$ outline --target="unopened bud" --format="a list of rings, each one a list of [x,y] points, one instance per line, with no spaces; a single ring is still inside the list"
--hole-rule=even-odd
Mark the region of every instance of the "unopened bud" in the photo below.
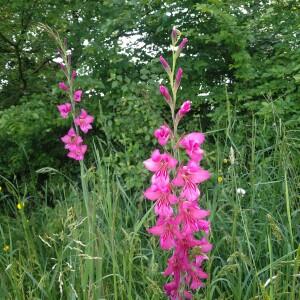
[[[175,46],[177,42],[179,37],[180,37],[180,33],[181,34],[179,30],[177,30],[175,26],[174,26],[172,30],[171,37],[173,46],[174,44]]]
[[[178,112],[179,117],[183,117],[186,114],[191,110],[191,106],[192,102],[188,100],[184,102],[180,108]]]
[[[162,85],[160,87],[160,92],[165,99],[167,103],[170,103],[172,99],[167,88],[168,87],[166,87]]]
[[[183,72],[182,68],[179,68],[176,75],[175,79],[175,83],[174,87],[177,92],[178,87],[179,88],[181,80],[183,73]]]
[[[164,56],[160,56],[160,58],[159,58],[162,65],[166,72],[169,74],[171,73],[171,69],[168,63],[163,57]]]
[[[183,49],[184,49],[188,41],[188,39],[186,38],[184,38],[179,45],[177,50],[176,52],[176,56],[178,57]]]

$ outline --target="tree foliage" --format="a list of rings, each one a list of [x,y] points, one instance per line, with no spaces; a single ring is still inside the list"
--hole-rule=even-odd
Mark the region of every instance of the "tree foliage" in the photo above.
[[[299,118],[300,49],[299,44],[300,4],[295,0],[260,2],[251,0],[226,2],[217,0],[203,1],[142,1],[26,1],[3,1],[0,26],[0,76],[1,80],[0,125],[0,172],[9,177],[27,178],[30,173],[37,180],[34,170],[47,166],[68,169],[70,164],[65,158],[59,138],[67,129],[59,119],[54,106],[64,100],[56,85],[60,78],[58,67],[52,60],[57,54],[53,41],[37,27],[40,21],[54,28],[67,40],[69,47],[73,49],[73,63],[79,70],[78,86],[84,90],[86,103],[96,116],[96,137],[104,140],[113,154],[104,154],[103,158],[113,162],[126,179],[128,188],[141,185],[142,168],[136,162],[144,159],[153,143],[152,132],[154,127],[165,121],[165,106],[158,92],[159,78],[165,78],[157,58],[160,53],[169,49],[169,34],[172,26],[176,25],[189,40],[188,49],[181,61],[184,71],[183,86],[188,87],[180,92],[180,99],[192,99],[194,109],[191,119],[185,123],[186,128],[205,131],[225,128],[233,115],[238,120],[231,129],[240,133],[241,140],[249,137],[248,121],[257,117],[268,129],[272,140],[272,117],[275,113],[289,132],[291,138],[295,138],[293,130],[299,127]]]

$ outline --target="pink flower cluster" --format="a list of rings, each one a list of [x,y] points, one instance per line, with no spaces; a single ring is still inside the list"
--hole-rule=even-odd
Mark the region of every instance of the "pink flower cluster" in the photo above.
[[[167,276],[172,276],[172,280],[163,287],[170,299],[176,300],[191,299],[192,295],[191,291],[204,286],[202,281],[209,276],[202,269],[203,262],[208,259],[207,253],[213,248],[207,239],[210,229],[210,223],[207,219],[210,212],[199,207],[198,200],[200,195],[199,184],[210,178],[210,173],[199,165],[204,153],[201,147],[205,139],[204,135],[199,132],[193,132],[177,139],[177,128],[179,121],[191,110],[191,101],[183,102],[175,117],[176,99],[176,93],[181,81],[183,72],[180,67],[174,80],[174,74],[166,60],[161,55],[160,60],[163,67],[169,75],[173,98],[165,86],[160,86],[160,92],[170,106],[173,118],[173,132],[166,123],[154,131],[154,135],[158,142],[165,150],[161,153],[159,149],[154,150],[150,158],[144,161],[145,168],[152,172],[151,186],[144,193],[145,198],[154,202],[154,211],[157,216],[156,224],[147,232],[160,237],[160,245],[163,250],[172,250],[172,255],[168,261],[168,265],[163,274]],[[178,41],[180,33],[177,29],[173,29],[172,34],[173,47]],[[180,148],[185,150],[187,161],[186,163],[178,161]],[[183,39],[174,55],[176,60],[179,55],[178,51],[182,50],[187,43],[187,39]],[[166,149],[170,140],[171,142],[171,154]]]
[[[67,155],[70,158],[80,161],[84,159],[84,156],[87,150],[87,145],[83,144],[83,138],[79,135],[80,129],[83,133],[87,133],[92,128],[91,124],[94,122],[94,117],[88,114],[86,110],[82,108],[78,114],[77,103],[81,102],[83,91],[81,90],[77,90],[73,91],[73,84],[77,74],[75,70],[67,72],[68,70],[64,65],[62,68],[70,84],[70,86],[63,82],[58,83],[59,88],[65,92],[67,92],[71,102],[69,102],[56,106],[62,118],[67,119],[71,112],[73,120],[73,125],[69,130],[67,134],[60,139],[65,144],[65,148],[69,151]]]

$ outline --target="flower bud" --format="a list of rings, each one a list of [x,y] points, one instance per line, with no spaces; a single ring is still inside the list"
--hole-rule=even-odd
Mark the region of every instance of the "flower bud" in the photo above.
[[[59,85],[58,85],[61,90],[68,91],[69,89],[69,87],[63,82],[59,82]]]
[[[170,67],[168,63],[163,57],[164,56],[160,56],[160,58],[159,58],[162,65],[166,72],[169,74],[171,73],[171,71]]]
[[[161,146],[165,146],[168,142],[169,139],[171,135],[171,131],[169,127],[165,125],[161,125],[159,129],[157,129],[154,131],[154,135],[158,142]]]
[[[179,45],[177,50],[176,52],[176,56],[177,58],[180,54],[182,50],[183,50],[186,45],[188,41],[188,39],[186,38],[184,38]]]
[[[181,80],[183,73],[183,72],[182,68],[179,68],[176,75],[175,80],[175,82],[174,87],[177,92],[178,87],[179,88]]]
[[[73,98],[75,102],[80,102],[81,101],[82,93],[83,93],[82,90],[76,90],[74,93]]]
[[[167,88],[168,87],[166,87],[162,85],[160,87],[160,92],[165,99],[167,103],[169,103],[173,100],[172,99]]]
[[[184,102],[178,112],[179,117],[183,117],[186,114],[191,110],[191,106],[192,102],[188,100]]]
[[[182,50],[186,45],[188,41],[187,37],[186,39],[185,37],[179,45],[179,49],[181,49]]]
[[[174,44],[175,46],[177,42],[180,35],[181,34],[179,30],[177,30],[175,26],[174,26],[172,30],[171,37],[173,46]]]
[[[72,73],[71,78],[72,76],[72,80],[74,80],[77,76],[77,74],[76,70],[73,70]]]

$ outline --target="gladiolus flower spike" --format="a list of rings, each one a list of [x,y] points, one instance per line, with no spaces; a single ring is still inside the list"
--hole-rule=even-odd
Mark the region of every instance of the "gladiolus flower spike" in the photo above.
[[[78,106],[82,99],[83,91],[74,89],[74,83],[77,76],[76,70],[72,70],[70,55],[64,56],[65,51],[59,51],[62,55],[61,59],[65,65],[63,70],[66,77],[66,81],[68,85],[64,82],[59,82],[58,86],[62,91],[66,92],[69,102],[62,104],[58,105],[57,108],[62,118],[66,119],[71,113],[72,117],[72,123],[68,133],[61,137],[61,141],[65,144],[64,148],[68,150],[67,157],[71,158],[78,161],[82,161],[87,150],[87,146],[83,142],[83,138],[79,134],[81,130],[85,134],[92,128],[91,124],[94,122],[94,117],[88,114],[84,108],[79,108]]]
[[[163,124],[153,132],[158,144],[165,148],[162,154],[159,149],[154,150],[150,158],[144,161],[144,167],[152,173],[151,185],[145,190],[144,195],[146,199],[154,202],[154,212],[157,217],[156,225],[148,229],[149,233],[159,237],[162,250],[172,252],[163,275],[172,277],[171,281],[165,284],[164,289],[169,299],[176,300],[193,299],[192,291],[204,286],[203,280],[209,276],[203,269],[203,264],[208,258],[207,254],[213,248],[208,239],[210,228],[210,223],[207,219],[210,212],[199,207],[198,201],[201,193],[198,185],[210,178],[210,173],[199,165],[204,155],[204,151],[201,147],[205,139],[204,133],[194,132],[178,137],[177,130],[179,122],[191,109],[191,101],[187,100],[180,107],[176,115],[176,94],[181,81],[183,70],[179,67],[175,76],[175,70],[176,60],[188,41],[185,37],[180,43],[176,51],[173,47],[173,71],[162,56],[159,57],[163,67],[168,72],[171,89],[171,95],[164,85],[160,85],[160,92],[171,109],[173,127]],[[174,27],[171,36],[173,46],[179,42],[180,32]],[[185,161],[180,161],[179,151],[185,151]]]

